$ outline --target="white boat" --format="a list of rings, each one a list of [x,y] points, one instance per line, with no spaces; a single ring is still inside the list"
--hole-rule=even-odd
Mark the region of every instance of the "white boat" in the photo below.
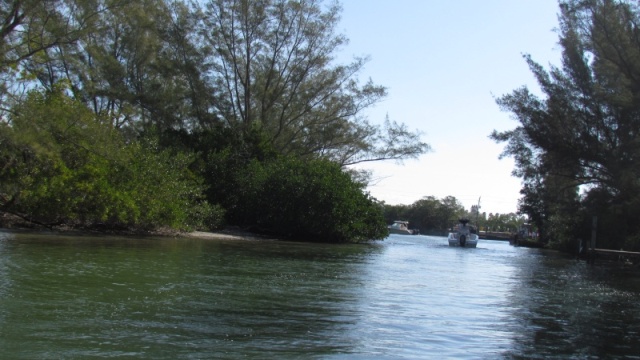
[[[404,221],[396,220],[393,224],[388,226],[389,233],[392,234],[397,234],[412,235],[417,233],[417,231],[408,228],[408,221]]]
[[[476,248],[479,238],[474,228],[466,224],[470,221],[467,219],[459,219],[460,224],[456,225],[453,232],[450,232],[448,238],[449,246],[456,246],[461,247]]]

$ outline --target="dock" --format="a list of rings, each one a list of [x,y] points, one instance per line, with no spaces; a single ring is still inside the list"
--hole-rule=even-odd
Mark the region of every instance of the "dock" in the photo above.
[[[615,258],[619,261],[629,259],[633,259],[640,258],[640,252],[636,252],[620,250],[606,249],[596,248],[592,248],[587,250],[587,263],[594,264],[596,259],[599,255],[608,258]],[[632,260],[634,263],[636,262]]]
[[[514,234],[515,233],[507,232],[502,232],[482,231],[482,230],[478,232],[478,234],[480,239],[495,240],[500,240],[507,241],[512,239]]]
[[[637,264],[640,260],[636,260],[640,257],[640,252],[629,251],[609,249],[596,248],[598,216],[593,216],[592,221],[592,229],[591,238],[589,244],[586,248],[587,263],[594,264],[597,257],[602,257],[619,261],[631,260],[632,263]],[[580,240],[579,253],[582,253],[582,249],[584,249],[582,240]]]

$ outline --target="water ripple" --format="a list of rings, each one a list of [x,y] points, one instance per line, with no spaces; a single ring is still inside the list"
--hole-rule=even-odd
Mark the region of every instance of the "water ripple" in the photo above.
[[[425,236],[392,236],[383,242],[367,245],[331,245],[278,242],[238,242],[168,239],[66,238],[62,237],[4,236],[0,232],[0,352],[13,359],[52,358],[123,357],[157,359],[241,358],[394,359],[451,358],[495,359],[554,358],[635,358],[640,352],[640,305],[636,300],[640,292],[638,276],[603,267],[590,267],[560,255],[535,249],[514,248],[503,242],[481,241],[477,249],[448,248],[446,238]]]

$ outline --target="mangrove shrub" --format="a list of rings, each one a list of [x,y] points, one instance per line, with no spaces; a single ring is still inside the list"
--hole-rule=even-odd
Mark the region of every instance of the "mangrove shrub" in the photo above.
[[[382,207],[363,191],[363,185],[355,182],[336,163],[325,160],[314,160],[304,161],[293,158],[282,157],[276,160],[265,162],[254,161],[239,175],[237,202],[229,211],[230,221],[246,226],[251,226],[256,231],[290,239],[323,242],[350,242],[380,239],[387,236],[387,229],[382,216]]]
[[[203,182],[187,168],[193,160],[193,155],[158,150],[157,141],[150,139],[125,141],[121,133],[113,128],[110,121],[104,121],[95,115],[85,106],[67,96],[62,88],[57,88],[52,92],[31,92],[24,103],[15,107],[14,115],[0,129],[0,209],[44,225],[64,225],[151,228],[165,226],[181,229],[198,228],[210,228],[218,226],[222,218],[221,210],[206,203],[202,198]]]

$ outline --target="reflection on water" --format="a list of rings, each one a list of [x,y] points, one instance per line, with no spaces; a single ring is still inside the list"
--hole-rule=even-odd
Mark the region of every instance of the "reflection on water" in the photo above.
[[[477,249],[448,248],[446,238],[393,235],[383,242],[364,245],[332,245],[274,242],[168,239],[86,238],[0,233],[0,353],[11,359],[117,357],[160,359],[191,358],[322,358],[506,358],[630,358],[640,353],[637,337],[640,330],[639,276],[600,266],[591,267],[548,251],[512,247],[503,242],[481,241]]]
[[[640,358],[640,345],[637,340],[640,330],[640,307],[638,303],[638,294],[640,294],[640,279],[638,275],[616,266],[608,269],[602,266],[587,266],[583,263],[571,262],[552,253],[547,254],[538,253],[523,260],[518,276],[519,280],[511,295],[512,302],[519,305],[514,307],[513,315],[517,320],[511,330],[517,335],[516,347],[511,353],[530,358],[542,358],[537,349],[547,349],[555,356],[562,357],[585,358],[589,357],[598,358]]]

